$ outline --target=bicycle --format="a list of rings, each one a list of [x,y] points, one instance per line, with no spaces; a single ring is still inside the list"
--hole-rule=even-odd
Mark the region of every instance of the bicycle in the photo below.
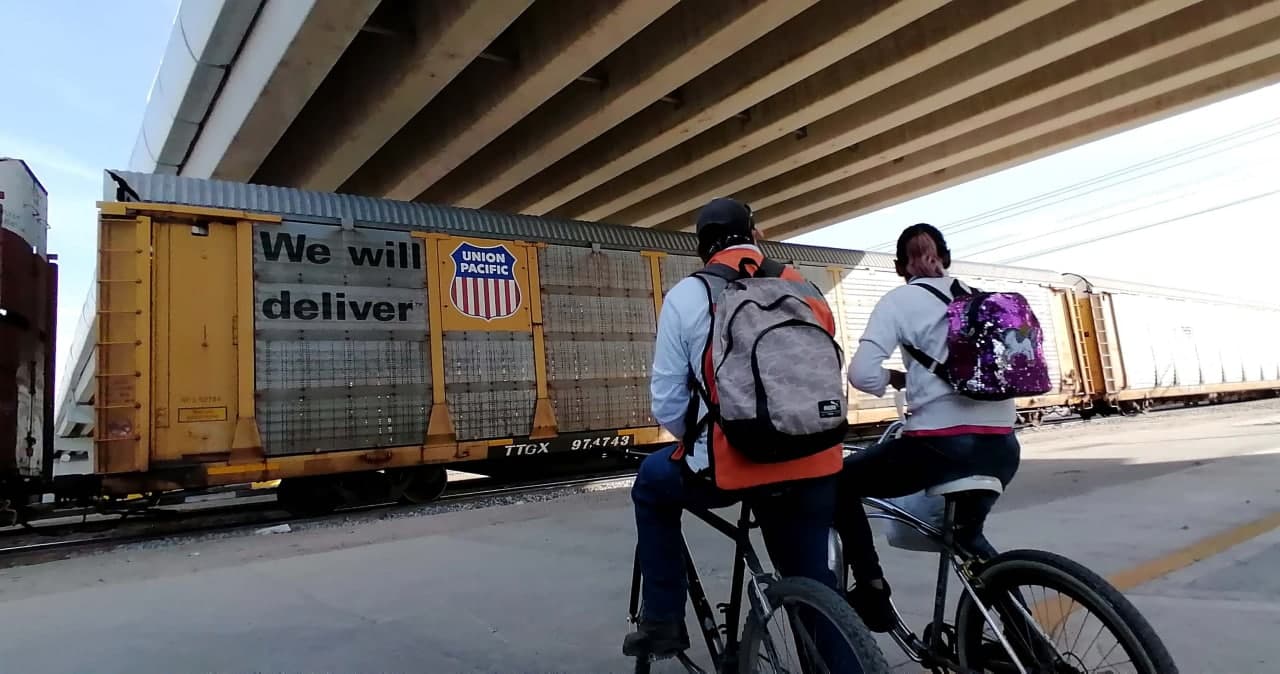
[[[688,595],[713,664],[713,671],[720,673],[762,671],[755,667],[761,663],[755,655],[763,645],[769,662],[777,663],[779,647],[767,631],[776,607],[803,606],[827,620],[841,637],[866,674],[888,673],[889,667],[874,637],[859,620],[850,605],[833,589],[809,578],[780,576],[765,571],[750,539],[750,532],[760,525],[751,515],[751,506],[744,499],[736,525],[704,508],[689,508],[685,510],[736,542],[730,601],[716,605],[725,616],[723,624],[718,622],[705,592],[687,541],[683,541],[682,549],[688,581]],[[634,626],[639,626],[641,575],[638,545],[633,565],[628,622]],[[690,674],[707,674],[688,655],[685,650],[674,655]],[[804,645],[817,649],[813,637],[794,614],[788,619],[796,628],[797,636],[805,635]],[[635,655],[635,674],[649,674],[652,655]],[[816,652],[801,662],[801,671],[832,671],[813,661]],[[744,587],[750,602],[740,640],[738,633]],[[836,542],[834,530],[829,540],[829,561]],[[645,456],[637,452],[627,452],[633,457]]]
[[[940,528],[884,499],[863,497],[869,518],[896,521],[913,529],[940,555],[932,618],[919,637],[908,627],[895,606],[897,625],[889,635],[908,658],[934,672],[1005,672],[1061,674],[1090,671],[1113,672],[1117,669],[1086,670],[1083,657],[1074,648],[1082,643],[1083,621],[1067,654],[1059,652],[1056,636],[1061,628],[1065,637],[1078,606],[1101,617],[1098,621],[1118,635],[1115,645],[1105,654],[1104,661],[1119,647],[1138,674],[1178,674],[1173,658],[1150,624],[1125,596],[1097,573],[1061,555],[1041,550],[1015,549],[985,559],[957,545],[952,538],[957,500],[975,492],[1003,493],[1002,483],[995,477],[975,475],[931,487],[925,494],[944,497],[944,516]],[[948,571],[954,572],[962,586],[953,626],[945,623]],[[834,537],[832,563],[841,588],[849,587],[850,576],[838,535]],[[1021,588],[1038,587],[1067,595],[1071,603],[1049,602],[1047,596],[1028,606]],[[900,416],[880,437],[880,443],[901,433],[905,417],[900,394],[895,402]],[[1055,622],[1047,631],[1037,623],[1038,616]],[[1084,648],[1093,651],[1101,631]],[[846,451],[862,451],[862,447],[846,444]],[[987,638],[984,632],[988,627],[995,636]]]

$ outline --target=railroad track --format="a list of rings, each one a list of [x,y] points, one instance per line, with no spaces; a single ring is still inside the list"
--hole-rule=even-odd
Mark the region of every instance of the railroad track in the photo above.
[[[52,559],[67,552],[109,548],[164,539],[181,539],[217,533],[255,530],[279,525],[304,526],[345,516],[374,511],[390,514],[416,510],[429,511],[505,495],[530,494],[568,488],[607,483],[634,476],[634,468],[575,477],[550,479],[499,485],[482,484],[461,486],[428,504],[418,505],[397,505],[374,503],[342,508],[321,516],[299,517],[285,514],[273,509],[274,502],[225,506],[190,512],[171,519],[139,521],[126,531],[121,531],[122,523],[112,532],[99,535],[69,536],[52,536],[53,540],[31,541],[31,537],[48,536],[35,529],[25,531],[23,540],[0,546],[0,569],[47,558]]]
[[[303,526],[357,513],[376,511],[395,513],[416,510],[426,510],[510,494],[532,493],[607,482],[632,476],[636,471],[632,468],[580,476],[550,478],[514,483],[499,483],[489,478],[467,480],[427,505],[405,505],[377,502],[339,508],[325,515],[304,517],[284,514],[275,509],[275,500],[217,505],[185,511],[159,509],[120,519],[95,522],[94,527],[111,529],[111,532],[75,536],[83,531],[83,525],[59,525],[40,527],[0,535],[0,568],[13,565],[14,561],[40,556],[51,556],[70,551],[113,547],[170,538],[174,539],[241,530],[259,529],[284,524]],[[1079,416],[1045,416],[1038,424],[1019,423],[1019,428],[1046,427],[1081,422]],[[880,435],[873,434],[850,439],[855,442],[876,440]],[[264,489],[254,498],[263,499],[273,495],[274,489]],[[24,539],[16,544],[4,545],[6,539]],[[30,541],[38,536],[53,540]]]

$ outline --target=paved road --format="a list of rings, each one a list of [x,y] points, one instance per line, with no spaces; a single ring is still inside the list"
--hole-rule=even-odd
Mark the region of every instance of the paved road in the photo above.
[[[225,537],[185,544],[139,547],[0,572],[0,672],[210,672],[301,671],[356,672],[623,672],[631,664],[620,657],[633,536],[627,491],[615,490],[424,517],[360,521],[280,535]],[[1121,582],[1172,648],[1184,672],[1280,672],[1280,601],[1280,535],[1271,529],[1280,510],[1280,404],[1269,401],[1025,433],[1023,468],[989,525],[999,547],[1040,547],[1062,552]],[[917,622],[926,615],[935,559],[881,546],[901,607]],[[729,546],[694,521],[686,529],[713,597],[727,592]],[[886,644],[886,650],[897,663],[905,660]]]

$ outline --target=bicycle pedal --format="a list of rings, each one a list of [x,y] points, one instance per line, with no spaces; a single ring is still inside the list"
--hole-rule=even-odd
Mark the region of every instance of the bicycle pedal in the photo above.
[[[943,623],[940,632],[940,640],[944,650],[943,653],[949,657],[956,656],[956,632],[954,626],[948,623]],[[922,635],[922,641],[927,646],[931,646],[934,624],[925,625]]]

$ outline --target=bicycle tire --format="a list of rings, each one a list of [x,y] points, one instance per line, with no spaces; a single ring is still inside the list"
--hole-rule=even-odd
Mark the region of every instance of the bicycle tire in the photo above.
[[[800,577],[790,577],[780,579],[770,584],[764,593],[771,606],[778,607],[795,603],[803,603],[830,621],[845,638],[851,650],[860,663],[865,674],[886,674],[891,671],[884,654],[871,633],[860,620],[850,605],[834,590],[811,579]],[[767,626],[760,622],[754,610],[748,614],[739,645],[738,662],[739,672],[745,674],[757,672],[752,666]]]
[[[1009,591],[1025,585],[1039,586],[1056,590],[1069,597],[1096,616],[1116,637],[1126,654],[1142,674],[1178,674],[1178,669],[1172,656],[1149,622],[1123,594],[1102,577],[1081,564],[1055,553],[1037,550],[1011,550],[984,562],[976,578],[982,593]],[[984,620],[969,594],[963,593],[956,610],[956,639],[957,655],[962,666],[969,670],[973,651],[981,647]]]

